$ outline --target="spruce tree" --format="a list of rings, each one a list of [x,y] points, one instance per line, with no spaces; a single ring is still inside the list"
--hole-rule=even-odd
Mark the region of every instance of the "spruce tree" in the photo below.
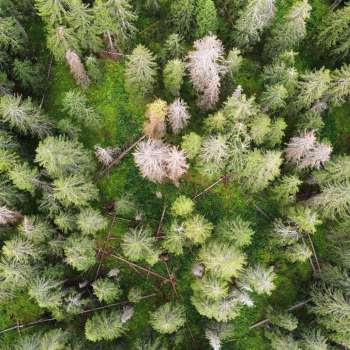
[[[196,37],[200,38],[206,35],[215,34],[218,27],[218,22],[217,13],[214,1],[210,0],[197,0],[196,5]]]
[[[153,55],[147,48],[142,45],[138,45],[129,56],[126,64],[125,77],[126,81],[125,82],[128,92],[134,95],[138,96],[142,98],[152,93],[154,87],[156,76],[156,64],[155,59]]]

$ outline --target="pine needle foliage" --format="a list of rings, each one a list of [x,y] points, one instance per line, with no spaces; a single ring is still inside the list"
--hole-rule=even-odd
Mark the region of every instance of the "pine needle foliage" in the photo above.
[[[170,334],[175,332],[179,329],[184,325],[186,320],[185,317],[185,310],[183,306],[179,304],[166,303],[162,305],[155,311],[150,315],[150,323],[153,328],[158,332],[162,334]]]

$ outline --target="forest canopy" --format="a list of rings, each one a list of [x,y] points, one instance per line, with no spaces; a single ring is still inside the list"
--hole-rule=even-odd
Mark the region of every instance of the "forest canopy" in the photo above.
[[[350,348],[350,35],[350,4],[337,0],[0,0],[0,350],[33,350],[126,349],[135,350],[211,349],[260,350],[341,350]]]

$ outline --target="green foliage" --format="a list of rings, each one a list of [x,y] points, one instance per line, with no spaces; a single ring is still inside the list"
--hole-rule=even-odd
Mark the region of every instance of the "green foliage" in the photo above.
[[[274,111],[279,109],[285,107],[286,103],[285,100],[288,96],[288,92],[286,88],[281,84],[276,84],[274,85],[268,86],[266,90],[262,95],[261,100],[262,106],[267,110],[269,110]]]
[[[233,277],[238,275],[239,271],[243,268],[246,260],[245,255],[240,251],[234,245],[226,243],[215,241],[211,241],[200,250],[199,254],[199,258],[206,268],[209,271],[215,276],[225,280],[229,280]]]
[[[93,235],[97,233],[99,231],[103,230],[107,227],[108,223],[107,219],[102,216],[99,211],[95,210],[91,208],[87,208],[82,210],[79,214],[77,218],[77,224],[82,233],[86,235]]]
[[[282,162],[281,156],[281,152],[275,151],[268,151],[264,154],[259,150],[255,150],[250,152],[247,156],[246,163],[246,167],[241,175],[247,189],[253,192],[257,192],[262,190],[267,187],[272,180],[280,174],[280,166]]]
[[[35,189],[35,181],[38,175],[38,171],[36,168],[32,168],[27,164],[29,163],[24,163],[20,164],[15,164],[13,168],[8,172],[8,175],[11,180],[16,187],[20,190],[27,191],[33,193]]]
[[[205,242],[205,241],[210,235],[213,229],[213,225],[202,216],[198,214],[195,215],[185,220],[184,225],[184,230],[183,232],[184,236],[191,240],[195,244],[201,244]]]
[[[87,127],[98,127],[100,120],[100,116],[96,113],[94,109],[88,106],[87,98],[78,90],[71,90],[66,93],[63,100],[63,106],[64,104],[63,110],[67,112],[70,117],[76,120],[83,125]]]
[[[184,35],[188,34],[190,30],[193,23],[193,19],[195,7],[195,0],[180,0],[172,3],[171,8],[171,19],[176,31],[180,34]]]
[[[92,183],[88,182],[83,178],[79,176],[74,175],[63,179],[58,179],[53,182],[53,197],[60,202],[65,206],[73,205],[78,207],[82,207],[88,205],[88,202],[93,200],[97,198],[98,192],[96,187]]]
[[[124,255],[128,258],[133,261],[140,261],[145,260],[148,264],[152,265],[156,263],[158,259],[159,252],[155,248],[155,244],[156,240],[153,236],[151,230],[147,228],[140,227],[131,229],[124,235],[122,244],[121,245]]]
[[[313,234],[316,232],[316,226],[320,225],[321,221],[317,213],[313,211],[308,207],[302,206],[298,205],[300,206],[295,206],[288,209],[287,215],[290,220],[296,224],[301,232],[303,232]]]
[[[329,50],[331,55],[342,58],[347,56],[349,51],[350,45],[349,37],[350,31],[349,21],[350,17],[350,6],[345,6],[335,11],[331,11],[328,16],[324,20],[324,24],[321,30],[318,35],[318,45],[328,51]]]
[[[306,35],[306,21],[310,16],[311,7],[308,2],[308,0],[301,0],[296,2],[289,10],[281,21],[274,27],[267,43],[267,50],[270,56],[276,55],[288,50],[295,49],[300,42]]]
[[[162,334],[168,334],[176,332],[180,328],[184,325],[186,320],[185,317],[185,310],[182,305],[176,304],[166,303],[161,306],[155,311],[150,315],[150,323],[153,328],[158,332]]]
[[[40,164],[48,173],[51,177],[56,178],[73,174],[86,174],[92,172],[94,168],[93,162],[89,152],[85,150],[82,144],[77,141],[71,140],[61,136],[57,137],[50,136],[40,142],[36,152],[36,162]]]
[[[29,134],[37,137],[42,138],[50,134],[52,127],[51,123],[47,119],[41,112],[40,109],[33,104],[30,98],[24,99],[20,96],[5,95],[0,97],[0,115],[4,122],[8,124],[12,128],[25,135]]]
[[[302,182],[297,176],[293,175],[286,175],[281,178],[278,183],[274,186],[272,190],[275,197],[277,201],[279,201],[281,204],[286,205],[295,202],[295,197],[297,193]]]
[[[99,278],[99,279],[95,281],[92,285],[94,293],[100,302],[103,302],[110,303],[116,300],[117,300],[120,295],[121,291],[119,285],[116,283],[112,281],[107,279]]]
[[[154,56],[147,48],[142,45],[138,45],[129,56],[126,64],[125,79],[126,88],[129,93],[133,95],[138,96],[142,98],[148,95],[152,94],[155,82],[156,76],[156,67],[157,67]]]
[[[96,257],[95,246],[94,241],[89,238],[85,237],[71,236],[65,242],[63,247],[66,258],[67,263],[79,271],[86,271],[96,263]]]
[[[184,228],[183,224],[179,224],[177,221],[173,221],[170,226],[166,228],[166,235],[163,242],[162,243],[162,247],[172,253],[176,255],[182,255],[183,253],[183,247],[185,242],[185,238],[183,234],[184,230]]]
[[[210,0],[196,0],[196,37],[200,38],[210,34],[215,34],[218,27],[218,22],[217,13],[214,1]]]
[[[174,96],[179,96],[180,94],[180,90],[183,83],[183,79],[185,72],[185,65],[182,61],[178,59],[175,59],[170,61],[165,65],[163,73],[164,85],[167,90]]]
[[[198,279],[193,283],[192,288],[194,292],[208,299],[216,301],[222,299],[228,295],[228,285],[226,281],[213,277],[208,276],[204,276],[202,279]]]
[[[271,323],[276,326],[280,327],[286,330],[291,331],[295,330],[298,326],[298,320],[295,316],[290,313],[284,312],[280,312],[270,309],[268,311],[268,317]]]
[[[186,216],[192,213],[194,208],[194,204],[192,200],[190,198],[181,195],[174,201],[171,207],[171,211],[173,215],[178,216]]]
[[[190,132],[190,133],[183,136],[182,139],[181,147],[185,152],[188,158],[191,159],[195,158],[198,154],[201,146],[202,140],[201,136],[193,132]]]
[[[123,326],[121,320],[121,316],[119,312],[115,310],[110,311],[102,311],[94,314],[86,321],[85,328],[85,335],[88,340],[95,342],[103,340],[111,340],[115,339],[119,337],[123,334]]]
[[[244,220],[239,216],[233,219],[225,219],[219,222],[216,228],[216,232],[218,236],[224,241],[229,241],[233,243],[237,247],[244,247],[250,245],[254,234],[254,232],[249,222]]]

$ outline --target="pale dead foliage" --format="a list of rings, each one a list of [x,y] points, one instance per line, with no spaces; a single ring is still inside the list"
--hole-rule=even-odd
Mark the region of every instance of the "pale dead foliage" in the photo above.
[[[67,63],[69,66],[71,72],[77,84],[78,84],[84,87],[88,86],[90,84],[90,80],[81,61],[79,56],[73,51],[71,50],[67,50],[66,55],[65,55]]]
[[[104,148],[98,145],[96,145],[95,148],[95,154],[99,162],[105,166],[107,166],[111,164],[114,159],[115,155],[118,153],[118,149],[110,147],[108,147]]]
[[[134,153],[134,157],[136,164],[140,170],[143,177],[147,178],[154,182],[161,183],[168,177],[177,187],[179,184],[179,180],[187,170],[188,166],[184,152],[176,147],[175,146],[171,147],[159,140],[148,139],[148,140],[140,143]]]
[[[166,162],[166,169],[168,178],[173,181],[173,182],[177,187],[179,184],[179,180],[186,172],[189,166],[188,165],[186,161],[186,157],[184,152],[183,151],[178,149],[178,148],[174,146],[169,150],[168,155]]]
[[[0,209],[0,224],[10,224],[14,223],[19,220],[22,216],[19,212],[11,210],[4,206],[1,206]]]
[[[302,135],[297,137],[293,137],[288,144],[285,152],[286,160],[296,163],[298,167],[302,169],[310,167],[311,168],[318,168],[324,163],[329,160],[332,151],[332,147],[330,145],[316,142],[315,132],[313,130],[303,133]]]
[[[189,52],[188,57],[188,62],[187,66],[193,86],[199,95],[198,103],[200,107],[206,110],[213,108],[219,99],[220,87],[220,78],[227,70],[224,61],[224,49],[221,41],[216,36],[212,35],[213,36],[207,36],[194,42],[194,51]]]
[[[133,153],[136,164],[140,170],[143,177],[147,178],[154,182],[160,183],[163,182],[166,177],[166,161],[169,153],[169,149],[161,140],[155,140],[149,139],[146,141],[140,142],[135,152]]]
[[[314,130],[302,134],[301,136],[291,138],[291,139],[287,146],[286,153],[286,158],[288,161],[292,161],[296,163],[298,163],[307,153],[314,145],[316,141],[316,138]]]
[[[182,100],[177,98],[174,102],[169,105],[168,110],[168,116],[171,127],[174,134],[176,134],[184,128],[187,124],[189,119],[190,119],[190,115],[188,111],[188,107],[186,103]]]

